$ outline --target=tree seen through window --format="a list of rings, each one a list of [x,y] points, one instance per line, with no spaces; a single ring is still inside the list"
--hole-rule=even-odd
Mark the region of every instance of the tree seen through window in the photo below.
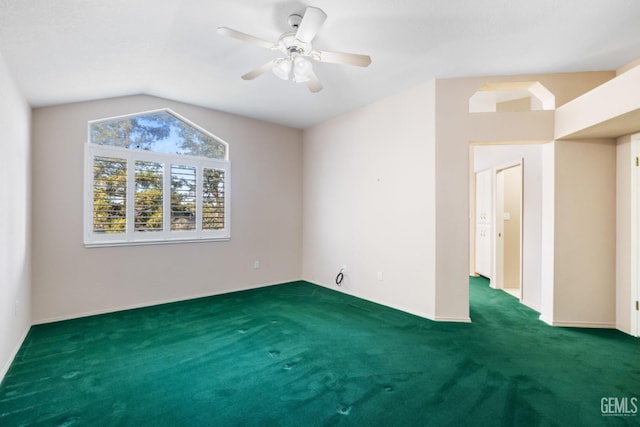
[[[214,159],[227,159],[226,145],[192,125],[184,121],[167,111],[159,111],[140,115],[95,122],[90,124],[90,139],[93,144],[151,151],[170,154],[189,155]]]

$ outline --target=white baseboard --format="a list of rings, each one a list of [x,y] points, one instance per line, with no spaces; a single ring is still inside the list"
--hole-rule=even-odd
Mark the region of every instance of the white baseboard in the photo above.
[[[323,287],[331,290],[349,295],[354,297],[397,310],[433,321],[446,322],[454,322],[471,323],[471,319],[468,317],[457,317],[435,316],[433,314],[418,310],[408,308],[399,304],[392,303],[372,298],[365,297],[349,292],[344,288],[337,288],[331,284],[325,284],[317,283],[307,279],[301,279],[314,285]]]
[[[553,326],[563,327],[586,328],[616,329],[615,322],[583,322],[561,321],[554,321]]]
[[[632,336],[637,336],[639,335],[634,335],[633,333],[628,327],[624,326],[619,326],[616,322],[616,329],[620,330],[620,331]]]
[[[71,314],[51,317],[32,321],[32,322],[24,331],[21,338],[15,347],[7,360],[0,370],[0,384],[4,378],[26,338],[30,330],[31,326],[91,316],[95,315],[106,314],[121,311],[158,305],[189,300],[242,291],[282,284],[299,281],[301,279],[293,279],[288,281],[280,281],[272,283],[263,284],[240,288],[227,289],[211,293],[166,299],[104,309]]]
[[[447,322],[470,323],[472,323],[471,317],[453,317],[435,316],[432,320],[436,321]]]
[[[97,315],[112,313],[116,312],[148,307],[165,304],[191,300],[193,299],[204,298],[219,295],[248,290],[298,281],[299,280],[292,280],[290,281],[283,281],[275,283],[262,284],[239,288],[233,288],[221,290],[211,293],[206,293],[172,298],[145,302],[130,305],[111,307],[109,308],[57,316],[34,320],[32,324],[37,325],[75,319]]]
[[[586,328],[616,329],[616,325],[615,322],[596,322],[574,321],[559,321],[548,318],[546,316],[540,315],[539,319],[544,322],[552,326],[561,327]]]
[[[545,323],[549,325],[553,326],[553,321],[547,317],[541,314],[538,319]]]
[[[4,378],[15,358],[17,354],[24,342],[30,330],[30,324],[25,330],[22,335],[6,362],[0,371],[0,385]]]

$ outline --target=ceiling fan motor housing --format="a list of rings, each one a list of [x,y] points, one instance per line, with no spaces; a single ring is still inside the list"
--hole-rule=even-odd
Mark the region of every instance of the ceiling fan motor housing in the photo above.
[[[293,30],[297,30],[299,26],[302,21],[302,16],[298,14],[291,14],[288,18],[287,23],[288,21],[289,26],[292,27]]]
[[[306,56],[310,55],[312,50],[312,46],[310,43],[306,43],[296,38],[296,32],[289,32],[281,35],[278,41],[278,46],[282,52],[290,56],[301,55]]]

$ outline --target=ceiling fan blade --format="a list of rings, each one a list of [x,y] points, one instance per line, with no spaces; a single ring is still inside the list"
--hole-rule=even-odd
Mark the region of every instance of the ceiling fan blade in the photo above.
[[[295,38],[306,43],[310,43],[313,39],[328,16],[321,9],[313,7],[307,7],[302,20],[298,28]]]
[[[226,27],[218,27],[217,32],[221,35],[243,41],[249,43],[264,47],[269,49],[273,49],[276,45],[274,43],[261,39],[233,29]]]
[[[312,71],[309,75],[309,79],[307,82],[307,86],[312,93],[316,93],[322,90],[324,88],[323,87],[315,73]]]
[[[363,67],[369,66],[372,62],[370,56],[357,54],[348,53],[332,52],[318,51],[316,50],[311,53],[312,58],[320,62],[351,65]]]
[[[276,64],[277,63],[273,60],[272,60],[257,68],[241,76],[242,79],[247,80],[252,80],[258,77],[264,73],[272,69]]]

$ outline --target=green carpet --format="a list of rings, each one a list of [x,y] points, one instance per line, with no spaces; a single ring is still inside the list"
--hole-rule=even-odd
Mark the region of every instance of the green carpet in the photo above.
[[[561,426],[639,425],[640,415],[602,416],[601,398],[640,398],[640,341],[617,331],[553,328],[537,320],[538,315],[503,292],[490,289],[485,279],[470,279],[472,324],[433,322],[304,282],[295,283],[31,327],[24,343],[0,387],[0,426],[313,426],[336,425],[369,426]]]

